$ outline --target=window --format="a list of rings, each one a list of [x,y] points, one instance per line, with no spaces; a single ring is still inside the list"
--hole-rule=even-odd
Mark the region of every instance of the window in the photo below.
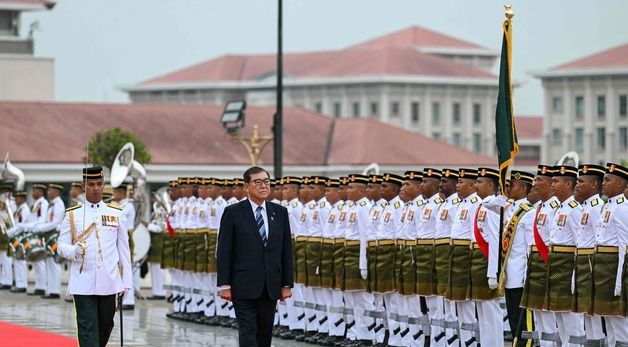
[[[371,102],[370,107],[370,113],[372,117],[377,118],[379,114],[378,103],[376,102]]]
[[[411,105],[411,121],[414,123],[418,123],[420,119],[420,106],[418,102],[412,102]]]
[[[481,123],[481,105],[476,103],[477,104],[473,104],[473,123],[476,124],[476,125]]]
[[[432,123],[436,125],[439,124],[440,124],[440,104],[437,102],[433,102],[432,105]]]
[[[582,120],[584,117],[584,99],[582,96],[577,96],[575,99],[576,120]]]
[[[604,119],[606,111],[606,101],[605,96],[598,96],[597,99],[597,113],[598,119]]]
[[[353,117],[357,118],[360,117],[360,103],[356,102],[355,101],[352,105],[352,111]]]
[[[476,133],[474,134],[473,135],[473,148],[475,152],[481,152],[482,148],[482,139],[481,134],[477,133]]]
[[[16,34],[15,31],[14,20],[15,12],[4,11],[0,11],[0,35],[10,35],[12,36]]]
[[[600,127],[598,128],[597,129],[597,149],[600,150],[604,150],[605,148],[605,138],[606,140],[605,132],[605,128],[601,127]]]
[[[322,113],[322,104],[321,102],[317,102],[315,105],[315,111],[318,113]]]
[[[454,126],[459,124],[461,120],[460,109],[460,104],[458,103],[454,103],[452,107],[452,118]]]
[[[452,143],[456,146],[461,146],[461,137],[460,133],[453,133],[452,136]]]
[[[619,130],[619,137],[620,151],[621,149],[623,151],[628,150],[628,128],[626,127],[620,127]]]
[[[440,140],[440,133],[438,132],[433,132],[432,134],[432,138],[436,140]]]
[[[335,118],[339,118],[342,116],[341,103],[337,102],[333,104],[334,113],[333,113]]]
[[[552,100],[552,111],[558,113],[562,112],[563,111],[563,107],[562,98],[560,97],[553,97]]]
[[[391,116],[396,117],[398,117],[400,112],[399,102],[392,102],[391,105]]]
[[[540,146],[536,145],[520,145],[519,148],[519,153],[517,157],[517,160],[532,160],[539,161],[540,159]]]
[[[576,128],[575,131],[575,149],[578,153],[579,152],[583,151],[584,147],[583,140],[584,142],[584,129],[582,128]]]
[[[625,118],[628,116],[628,107],[627,102],[628,104],[627,95],[620,95],[619,98],[619,113],[620,117]]]
[[[552,144],[556,145],[560,145],[561,143],[562,138],[562,134],[560,129],[553,129],[552,132]]]

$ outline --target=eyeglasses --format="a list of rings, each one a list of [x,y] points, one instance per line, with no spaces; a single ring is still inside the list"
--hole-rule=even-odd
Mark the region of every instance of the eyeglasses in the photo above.
[[[252,183],[257,187],[268,186],[270,185],[270,180],[268,179],[260,180],[262,179],[258,179],[250,181]]]

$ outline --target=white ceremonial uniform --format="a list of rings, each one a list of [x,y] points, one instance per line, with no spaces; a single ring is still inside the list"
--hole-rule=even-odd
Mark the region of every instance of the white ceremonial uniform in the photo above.
[[[582,216],[582,207],[575,200],[574,196],[571,196],[561,203],[557,210],[550,229],[548,246],[576,246],[580,221]],[[583,315],[579,313],[570,312],[555,312],[556,321],[563,346],[579,346],[581,343],[575,343],[578,339],[585,343],[585,337]],[[572,283],[575,279],[572,274]],[[551,247],[550,249],[550,262],[551,260]],[[569,342],[574,340],[574,343]]]
[[[366,253],[367,243],[367,229],[370,222],[369,213],[372,207],[370,200],[364,197],[352,204],[347,212],[346,218],[345,241],[356,240],[360,240],[359,263],[359,268],[362,273],[368,270]],[[367,327],[372,324],[373,320],[366,317],[365,313],[374,311],[374,298],[372,293],[360,290],[344,291],[345,305],[349,308],[353,308],[354,318],[355,324],[349,329],[352,333],[347,333],[348,338],[352,339],[355,335],[355,339],[372,341],[374,337],[373,331]]]
[[[235,320],[236,319],[234,307],[233,309],[233,303],[231,302],[229,302],[228,307],[229,312],[229,316],[230,318]],[[245,197],[240,200],[239,200],[235,197],[231,197],[227,202],[228,205],[232,205],[240,201],[247,199],[247,197]],[[267,220],[265,220],[265,225],[269,225],[267,223]],[[263,218],[266,215],[262,213]]]
[[[135,216],[135,207],[130,199],[124,199],[118,202],[114,202],[114,205],[119,205],[122,209],[122,215],[124,216],[127,232],[130,230],[132,231],[134,230]],[[125,295],[123,301],[123,305],[135,305],[135,296],[133,292],[137,291],[139,295],[139,268],[132,263],[131,263],[133,274],[134,291]],[[135,262],[140,259],[134,259],[131,261]]]
[[[151,276],[151,290],[153,296],[166,296],[165,281],[165,271],[161,267],[161,262],[149,262],[149,269]],[[156,235],[156,237],[161,237],[164,232],[163,227],[163,220],[159,220],[153,219],[147,227],[148,231]]]
[[[595,242],[596,246],[617,246],[619,256],[618,261],[617,274],[615,280],[615,288],[621,288],[622,284],[624,264],[624,257],[628,243],[628,203],[623,193],[619,195],[609,198],[608,202],[603,206],[600,217],[595,228]],[[608,343],[609,346],[619,345],[624,346],[628,346],[628,319],[623,316],[604,316],[607,331]]]
[[[173,287],[172,291],[174,296],[173,307],[173,312],[183,312],[184,292],[183,288],[184,284],[183,281],[184,279],[182,271],[174,267],[170,269],[171,279],[171,283]],[[177,232],[185,227],[183,224],[183,219],[185,204],[188,198],[180,197],[172,204],[172,214],[170,217],[170,223],[172,227]],[[180,235],[175,234],[175,240],[180,242]]]
[[[58,230],[59,227],[65,213],[65,206],[61,197],[55,197],[50,203],[46,215],[46,221],[43,223],[39,223],[30,228],[34,232],[40,234]],[[46,268],[46,294],[60,294],[61,278],[61,269],[60,264],[56,263],[53,257],[47,256],[45,260]]]
[[[0,244],[0,285],[5,286],[12,286],[13,282],[13,258],[8,256],[8,253],[5,247],[8,248],[8,244],[5,243],[4,245]],[[15,217],[15,215],[17,208],[15,201],[13,197],[9,197],[9,206]],[[14,223],[18,223],[17,219]]]
[[[582,204],[583,211],[578,230],[577,243],[577,249],[592,249],[595,245],[595,227],[599,220],[602,208],[604,203],[599,194],[595,194],[584,201]],[[601,340],[605,338],[602,323],[602,317],[591,314],[584,314],[585,332],[587,340]]]
[[[370,243],[377,240],[377,231],[379,224],[382,219],[383,212],[389,202],[382,198],[373,203],[369,211],[369,222],[366,233],[368,242]],[[375,322],[369,325],[369,330],[376,330],[375,335],[375,342],[380,343],[384,341],[386,329],[384,329],[384,323],[382,319],[374,318]],[[386,313],[384,309],[383,297],[376,293],[373,294],[375,312],[366,312],[366,316],[370,317],[378,315],[377,311],[381,312],[382,317],[386,316]],[[367,249],[367,270],[370,266],[368,256],[369,251]],[[375,273],[370,271],[369,272],[368,277],[375,277]],[[372,252],[376,252],[376,248],[372,248]]]
[[[440,197],[439,193],[437,193],[426,199],[420,220],[417,226],[417,239],[424,239],[433,240],[435,235],[436,227],[436,222],[439,217],[438,212],[440,205],[444,202]],[[438,296],[433,295],[425,297],[429,313],[429,318],[431,326],[430,333],[431,345],[436,347],[445,346],[446,342],[442,337],[438,342],[434,339],[440,335],[443,330],[444,321],[443,298]],[[422,264],[417,264],[417,266],[425,266]],[[433,266],[430,271],[434,271]]]
[[[190,270],[183,270],[183,287],[187,289],[183,303],[183,312],[192,313],[196,312],[195,302],[194,297],[197,295],[192,293],[194,289],[194,272]],[[187,198],[182,217],[182,228],[186,230],[187,233],[196,228],[196,221],[198,213],[197,203],[197,199],[194,195]]]
[[[533,244],[534,240],[528,239],[533,236],[533,227],[535,211],[531,210],[522,216],[518,223],[512,243],[511,249],[506,266],[506,275],[505,288],[509,289],[520,288],[524,288],[525,277],[521,275],[527,272],[527,258],[529,245]],[[529,203],[526,197],[513,202],[508,209],[504,219],[505,223],[504,225],[508,225],[515,213],[523,203]]]
[[[331,289],[325,288],[313,287],[312,291],[314,295],[314,299],[316,314],[316,319],[318,323],[318,332],[328,334],[329,332],[329,325],[328,310],[331,305]],[[310,236],[315,237],[324,237],[327,233],[329,213],[332,207],[324,196],[316,203],[315,211],[312,217],[310,232]]]
[[[13,271],[10,267],[6,270],[10,273],[5,275],[3,267],[3,280],[2,284],[6,284],[10,285],[13,281],[13,277],[15,280],[15,287],[18,289],[27,289],[28,269],[26,260],[13,259]],[[15,210],[14,215],[15,224],[13,228],[8,231],[11,236],[19,230],[21,230],[23,225],[29,218],[31,212],[26,202],[24,202]]]
[[[328,328],[330,336],[343,336],[345,331],[344,306],[342,291],[335,289],[329,289],[331,300],[328,304],[328,317],[329,319]],[[338,237],[338,230],[340,213],[347,208],[343,200],[339,200],[331,206],[326,221],[327,225],[324,232],[323,237],[329,239],[344,238],[344,234]]]
[[[307,286],[303,285],[302,290],[304,302],[304,311],[306,315],[305,319],[306,321],[306,331],[311,332],[317,332],[319,324],[318,325],[317,313],[315,309],[316,305],[316,299],[310,283]],[[322,236],[318,231],[314,230],[312,218],[315,212],[316,206],[316,201],[310,200],[309,202],[305,203],[299,218],[299,236],[311,237],[315,234],[312,233],[318,234],[318,237]]]
[[[221,195],[214,200],[210,210],[210,230],[219,230],[220,221],[222,217],[224,210],[227,205],[227,202]],[[211,279],[210,289],[214,292],[215,300],[214,308],[216,316],[229,316],[228,307],[228,302],[221,298],[219,294],[219,290],[217,286],[217,276],[216,272],[210,273]],[[216,258],[216,250],[210,250],[208,257],[209,256]]]
[[[211,282],[211,274],[204,272],[204,273],[195,273],[195,282],[194,286],[197,290],[195,302],[197,312],[202,312],[205,316],[210,317],[214,316],[215,308],[215,300],[210,286]],[[199,196],[198,200],[196,226],[197,229],[203,229],[210,230],[211,208],[213,204],[213,200],[210,196],[202,200]],[[207,247],[209,234],[205,233],[204,238],[205,246],[205,250],[209,256],[214,256]],[[213,310],[209,310],[211,306]]]
[[[503,326],[503,312],[499,304],[500,298],[489,300],[476,300],[476,304],[480,334],[481,344],[487,346],[504,347]],[[483,206],[480,206],[478,216],[484,215],[484,218],[478,218],[477,223],[481,235],[488,244],[488,264],[486,278],[498,278],[498,258],[500,249],[499,240],[499,214]],[[494,195],[486,196],[482,201],[483,203],[488,202],[494,199]]]
[[[288,314],[289,326],[290,330],[300,330],[305,331],[305,320],[303,290],[303,284],[294,282],[293,287],[293,295],[292,300],[286,300]],[[297,197],[288,202],[286,207],[288,212],[289,222],[293,240],[293,245],[296,243],[295,238],[300,235],[300,217],[303,209],[303,205]]]
[[[61,224],[58,250],[60,255],[70,261],[69,281],[67,291],[71,295],[110,295],[127,291],[132,295],[133,285],[127,229],[126,222],[121,210],[109,206],[102,202],[94,204],[88,202],[83,206],[68,210]],[[81,241],[87,244],[84,256],[76,255],[78,246],[72,239],[73,232],[77,241]]]
[[[467,240],[472,241],[473,237],[474,217],[479,206],[480,206],[481,200],[475,192],[462,200],[458,205],[451,228],[451,240]],[[479,326],[475,314],[476,305],[474,301],[470,300],[455,301],[458,314],[460,337],[460,344],[471,341],[474,331],[479,331]],[[457,264],[452,263],[450,266],[455,267]],[[475,345],[470,343],[468,346]]]
[[[46,223],[46,212],[48,211],[49,203],[43,196],[36,200],[31,208],[31,212],[27,221],[23,225],[22,230],[29,232],[31,228],[40,223]],[[32,261],[32,265],[35,270],[35,289],[45,291],[46,285],[46,264],[45,260]]]

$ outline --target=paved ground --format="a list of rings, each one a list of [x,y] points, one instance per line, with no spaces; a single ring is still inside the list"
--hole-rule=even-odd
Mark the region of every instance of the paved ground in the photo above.
[[[232,329],[208,326],[172,320],[165,317],[171,307],[169,303],[144,300],[138,300],[134,311],[123,311],[124,327],[124,346],[131,346],[163,347],[174,346],[237,346],[237,332]],[[4,321],[48,331],[56,334],[75,337],[75,322],[73,305],[62,300],[44,300],[37,297],[11,293],[3,289],[0,293],[0,321]],[[108,346],[119,346],[119,316],[115,315],[115,326]],[[311,345],[278,339],[273,342],[274,347],[301,346],[313,346]],[[46,346],[43,341],[41,346]]]

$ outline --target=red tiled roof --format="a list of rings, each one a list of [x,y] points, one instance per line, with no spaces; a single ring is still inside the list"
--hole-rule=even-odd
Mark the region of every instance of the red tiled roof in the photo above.
[[[516,129],[518,138],[521,139],[541,140],[543,135],[543,116],[516,116],[515,121]]]
[[[411,48],[389,48],[376,49],[348,50],[304,53],[290,53],[284,55],[284,73],[286,77],[292,79],[369,76],[380,75],[407,75],[449,77],[464,77],[490,79],[496,79],[494,74],[453,62],[449,60],[421,53]],[[262,79],[275,73],[276,67],[276,55],[272,54],[264,55],[227,55],[194,65],[141,83],[143,85],[198,83],[216,81],[250,81]]]
[[[481,49],[485,48],[474,43],[468,42],[427,29],[417,26],[412,26],[387,35],[366,41],[350,47],[350,48],[379,47],[377,48],[386,47],[415,48],[420,46],[431,47]]]
[[[599,68],[618,68],[628,67],[628,43],[626,43],[582,58],[558,66],[551,69],[553,71]]]
[[[240,144],[229,140],[218,120],[224,107],[218,105],[132,104],[94,104],[15,102],[0,102],[0,119],[4,120],[0,131],[0,149],[11,152],[11,158],[13,162],[48,163],[79,163],[84,156],[83,150],[91,137],[98,131],[118,127],[132,131],[145,143],[152,156],[152,163],[157,164],[225,165],[249,163],[248,156]],[[345,119],[337,120],[299,108],[285,108],[284,113],[284,163],[288,165],[367,164],[375,161],[382,164],[417,165],[489,165],[494,163],[492,158],[466,151],[389,125],[366,119]],[[247,126],[243,132],[249,136],[254,124],[258,124],[262,136],[270,133],[274,107],[249,107],[247,111]],[[266,149],[262,156],[263,163],[272,163],[272,150]]]

